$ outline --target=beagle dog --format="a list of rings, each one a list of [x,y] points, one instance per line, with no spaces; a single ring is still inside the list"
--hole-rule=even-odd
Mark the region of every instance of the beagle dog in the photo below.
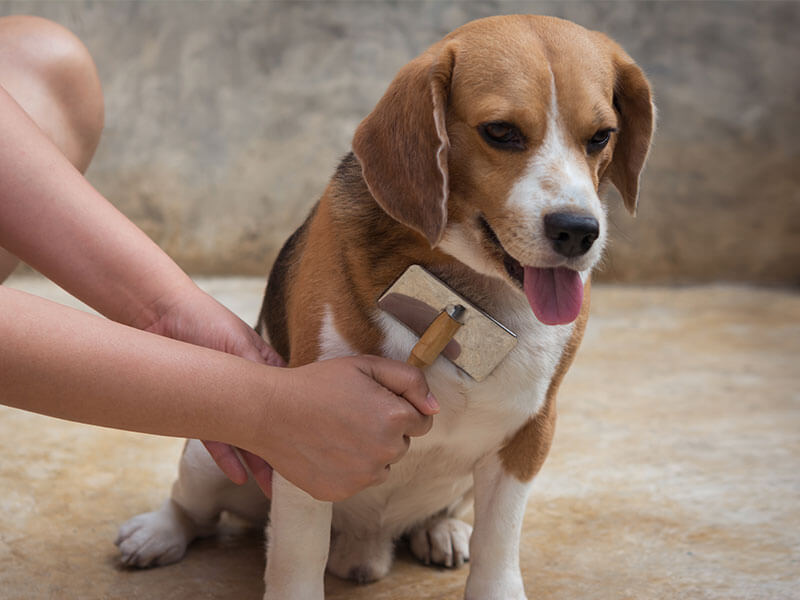
[[[427,370],[427,380],[441,407],[430,433],[416,440],[385,482],[338,503],[319,502],[275,473],[269,520],[265,599],[322,599],[324,571],[365,583],[383,577],[391,569],[394,542],[405,535],[412,551],[422,562],[451,567],[471,562],[465,597],[478,600],[526,598],[518,559],[521,525],[531,484],[550,448],[556,417],[556,393],[581,341],[589,310],[590,273],[601,257],[607,238],[606,209],[599,195],[608,182],[617,188],[628,210],[635,214],[640,177],[655,125],[650,85],[636,63],[610,38],[561,19],[536,16],[502,16],[473,21],[451,33],[401,69],[376,107],[356,129],[352,150],[342,161],[306,222],[288,239],[273,268],[258,325],[291,367],[342,355],[377,354],[404,361],[416,340],[412,333],[377,308],[376,299],[410,264],[419,264],[518,334],[517,347],[479,384],[442,357]],[[121,528],[120,545],[127,562],[144,566],[178,560],[193,537],[212,531],[221,509],[257,519],[267,510],[257,489],[228,484],[198,441],[188,443],[171,497],[160,511],[138,516]],[[474,504],[474,528],[457,518]]]

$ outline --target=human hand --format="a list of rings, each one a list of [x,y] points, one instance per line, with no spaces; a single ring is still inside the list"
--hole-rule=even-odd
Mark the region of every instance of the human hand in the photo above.
[[[284,367],[286,362],[247,324],[208,294],[204,292],[193,283],[175,290],[158,300],[158,305],[147,312],[146,320],[133,324],[140,329],[182,341],[239,356],[258,363]]]
[[[179,340],[236,355],[258,363],[282,367],[286,363],[254,330],[216,300],[193,284],[159,299],[159,306],[152,308],[151,324],[141,323],[141,329]],[[249,477],[242,461],[246,464],[259,486],[267,497],[271,496],[272,468],[265,460],[254,454],[222,442],[203,440],[204,445],[220,469],[236,484],[244,484]]]
[[[373,356],[362,356],[328,360],[282,371],[275,381],[273,411],[251,434],[263,444],[263,432],[269,429],[270,459],[273,465],[284,477],[316,498],[331,501],[343,500],[364,488],[385,481],[391,465],[399,461],[409,448],[409,437],[425,435],[432,427],[432,417],[440,408],[431,394],[421,371],[404,363]]]

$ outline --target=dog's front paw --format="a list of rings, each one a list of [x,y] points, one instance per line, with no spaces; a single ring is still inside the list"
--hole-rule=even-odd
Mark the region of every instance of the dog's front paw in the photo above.
[[[507,569],[500,573],[492,572],[484,572],[474,564],[467,580],[464,600],[527,600],[521,575],[517,569]]]
[[[448,567],[460,567],[469,560],[469,542],[472,531],[472,526],[458,519],[445,517],[431,521],[410,533],[409,540],[411,551],[420,561],[427,565],[431,564]]]
[[[195,536],[194,525],[178,508],[169,501],[160,510],[135,516],[121,526],[115,543],[121,552],[121,560],[124,565],[139,567],[163,566],[179,561],[184,555],[187,545]]]
[[[464,597],[464,600],[528,600],[528,598],[524,592],[509,595],[504,593],[498,594],[495,589],[490,595],[478,594],[474,594],[467,592]]]

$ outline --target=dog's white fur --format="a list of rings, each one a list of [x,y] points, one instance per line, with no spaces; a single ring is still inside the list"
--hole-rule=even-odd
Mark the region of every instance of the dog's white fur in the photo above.
[[[441,356],[426,372],[428,384],[442,407],[429,434],[414,439],[405,458],[391,467],[388,481],[335,504],[319,502],[275,473],[269,530],[265,599],[322,600],[325,569],[343,577],[371,579],[385,575],[391,566],[394,540],[407,533],[412,551],[423,561],[449,565],[472,562],[465,597],[476,600],[518,600],[526,598],[519,565],[519,541],[526,501],[531,484],[508,473],[497,454],[506,440],[540,411],[574,324],[547,326],[536,320],[522,291],[509,286],[507,274],[483,254],[477,232],[460,224],[448,224],[438,247],[481,274],[482,308],[518,334],[518,345],[485,381],[477,383]],[[584,158],[571,149],[559,111],[556,83],[551,70],[551,87],[545,139],[514,182],[505,201],[504,222],[495,230],[505,249],[524,264],[546,267],[566,266],[580,272],[585,282],[605,246],[606,215]],[[181,461],[180,475],[171,497],[160,510],[138,516],[122,526],[118,542],[125,563],[144,566],[178,560],[193,537],[210,532],[221,509],[252,518],[264,515],[264,502],[254,485],[237,488],[221,475],[199,442],[190,440]],[[543,232],[543,215],[564,210],[592,216],[600,223],[601,236],[587,254],[569,260],[557,254]],[[376,308],[372,319],[384,334],[383,356],[405,360],[416,340],[408,330]],[[327,307],[318,341],[322,359],[355,354],[336,324],[333,311]],[[471,503],[474,492],[474,529],[456,518]]]
[[[476,484],[475,527],[467,556],[461,546],[458,551],[473,563],[466,598],[508,600],[525,597],[519,572],[517,543],[508,547],[507,540],[518,540],[529,483],[521,483],[504,472],[497,459],[484,459],[521,424],[538,412],[544,401],[546,390],[573,326],[545,326],[536,320],[523,294],[490,294],[497,302],[483,308],[518,334],[518,345],[483,383],[477,383],[441,356],[426,372],[427,382],[442,407],[429,434],[414,440],[406,457],[392,468],[388,480],[332,507],[330,503],[317,501],[276,474],[268,536],[267,598],[323,598],[322,577],[328,560],[329,528],[379,542],[349,548],[344,540],[334,540],[330,569],[345,578],[355,568],[368,569],[373,577],[385,575],[391,564],[393,540],[419,523],[421,515],[433,514],[443,506],[457,504]],[[179,478],[172,497],[159,511],[138,516],[121,528],[121,548],[126,564],[163,564],[179,559],[193,536],[182,523],[188,521],[215,522],[209,513],[224,509],[247,516],[258,512],[258,496],[243,490],[252,503],[220,504],[220,496],[204,493],[181,493],[186,484]],[[182,458],[181,478],[198,474],[231,499],[238,497],[236,485],[227,486],[216,468],[199,443],[192,440]],[[375,316],[385,334],[384,357],[405,360],[417,339],[407,329],[377,309]],[[326,312],[319,342],[323,359],[356,354],[337,330],[330,311]],[[535,157],[528,172],[513,187],[511,202],[533,185],[541,165],[565,158],[562,154]],[[455,230],[446,233],[442,248],[462,260],[470,260],[474,247]],[[551,201],[518,203],[520,221],[534,223]],[[424,525],[427,531],[433,531],[452,518],[449,513]],[[445,554],[451,539],[432,538],[439,541],[429,552]],[[584,206],[600,205],[590,185],[593,198],[579,199]],[[476,482],[484,481],[491,486],[483,499]],[[562,151],[556,143],[543,146],[549,153]],[[550,129],[558,129],[557,115],[550,114]],[[499,511],[506,515],[501,519],[480,518]],[[459,525],[452,536],[464,538],[464,529]],[[506,286],[494,270],[498,288]],[[365,515],[378,511],[377,518],[365,519]],[[127,533],[135,526],[135,539]],[[205,487],[203,481],[191,487]]]

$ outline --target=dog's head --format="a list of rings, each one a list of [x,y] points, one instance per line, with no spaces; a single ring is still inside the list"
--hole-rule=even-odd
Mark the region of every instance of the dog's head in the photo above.
[[[654,111],[649,83],[631,58],[615,43],[603,35],[552,17],[515,16],[483,19],[459,28],[406,66],[398,74],[382,99],[357,129],[352,145],[372,195],[385,211],[400,222],[424,235],[429,242],[482,274],[503,279],[523,290],[539,320],[550,325],[574,321],[581,306],[583,287],[579,273],[590,270],[600,258],[607,236],[606,213],[598,192],[607,181],[618,189],[628,210],[635,215],[640,174],[647,155],[654,126]]]

